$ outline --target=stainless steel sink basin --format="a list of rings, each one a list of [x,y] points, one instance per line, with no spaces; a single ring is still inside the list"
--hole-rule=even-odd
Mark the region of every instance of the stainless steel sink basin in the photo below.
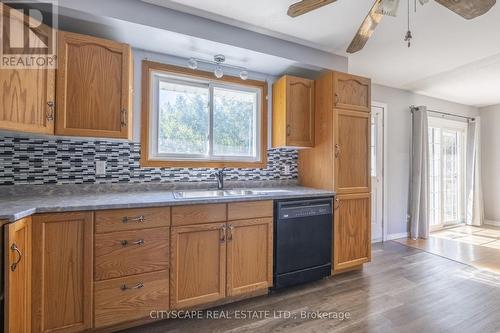
[[[228,197],[249,196],[254,195],[268,195],[272,193],[287,192],[286,190],[275,190],[271,189],[267,190],[266,189],[258,190],[234,189],[229,190],[197,190],[175,191],[173,194],[175,199],[196,199],[205,198]]]

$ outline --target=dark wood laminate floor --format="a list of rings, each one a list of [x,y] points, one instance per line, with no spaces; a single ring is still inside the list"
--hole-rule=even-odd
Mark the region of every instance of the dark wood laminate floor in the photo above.
[[[235,311],[288,311],[298,318],[286,319],[276,318],[272,315],[259,319],[210,319],[168,320],[124,331],[128,333],[199,332],[401,332],[409,333],[418,332],[500,332],[500,276],[490,272],[484,272],[463,264],[394,242],[388,242],[373,246],[373,262],[365,267],[363,271],[349,273],[273,294],[220,307],[215,310],[228,311],[231,315]],[[310,313],[315,311],[330,312],[350,312],[350,320],[323,319],[305,320],[300,318],[301,312]]]

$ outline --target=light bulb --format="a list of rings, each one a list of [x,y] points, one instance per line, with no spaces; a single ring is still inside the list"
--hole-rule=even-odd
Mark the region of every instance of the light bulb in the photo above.
[[[244,70],[240,72],[240,78],[243,80],[247,80],[248,78],[248,72],[245,70]]]
[[[188,66],[189,68],[194,70],[197,69],[198,65],[198,63],[196,59],[194,58],[190,58],[188,62]]]
[[[214,73],[215,77],[219,79],[223,77],[224,74],[222,68],[218,65],[217,65],[214,71]]]

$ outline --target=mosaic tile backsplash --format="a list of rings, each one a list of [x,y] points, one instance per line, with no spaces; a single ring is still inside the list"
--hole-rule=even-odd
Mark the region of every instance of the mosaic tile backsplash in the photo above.
[[[124,183],[143,183],[156,182],[160,183],[177,182],[193,182],[213,180],[212,174],[215,169],[205,168],[141,168],[139,163],[140,155],[140,143],[113,141],[103,141],[57,138],[44,138],[0,136],[0,185],[43,184]],[[298,151],[291,149],[270,149],[268,153],[268,166],[264,169],[228,169],[225,180],[245,181],[286,180],[298,179]],[[106,175],[102,176],[96,176],[95,160],[103,160],[107,162]],[[285,165],[290,166],[289,174],[284,173]]]

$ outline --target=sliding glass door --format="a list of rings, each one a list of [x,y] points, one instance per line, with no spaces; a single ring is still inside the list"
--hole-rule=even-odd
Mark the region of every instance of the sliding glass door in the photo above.
[[[429,119],[429,176],[430,196],[429,200],[430,206],[430,217],[431,231],[447,226],[464,222],[465,210],[465,145],[467,124],[463,122],[431,117]]]

